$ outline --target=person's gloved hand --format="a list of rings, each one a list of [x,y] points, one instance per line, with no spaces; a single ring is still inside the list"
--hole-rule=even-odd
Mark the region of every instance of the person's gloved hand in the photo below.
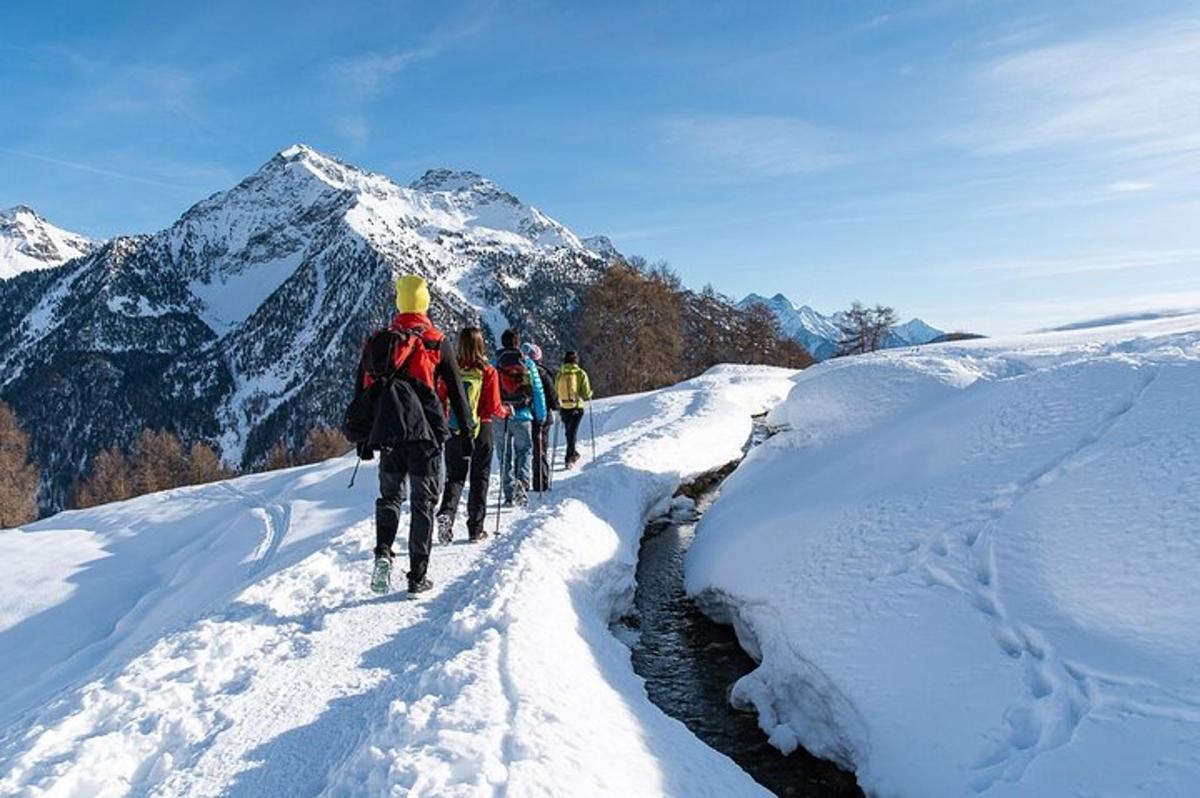
[[[370,460],[374,459],[374,451],[367,443],[359,443],[356,448],[358,457],[363,460]]]
[[[464,433],[460,435],[460,446],[463,459],[469,459],[474,452],[474,436],[469,433]]]

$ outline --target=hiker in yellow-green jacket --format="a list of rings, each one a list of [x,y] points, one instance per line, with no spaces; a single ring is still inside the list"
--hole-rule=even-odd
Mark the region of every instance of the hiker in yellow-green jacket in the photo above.
[[[563,363],[557,377],[555,386],[557,390],[561,417],[564,426],[567,446],[565,465],[570,469],[580,458],[576,446],[579,427],[585,412],[587,401],[592,399],[593,394],[587,373],[579,365],[579,358],[576,351],[567,351]]]

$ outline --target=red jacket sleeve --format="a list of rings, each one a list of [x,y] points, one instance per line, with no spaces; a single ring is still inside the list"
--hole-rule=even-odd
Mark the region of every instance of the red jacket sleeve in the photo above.
[[[481,421],[504,418],[507,414],[507,410],[501,401],[499,387],[498,375],[494,367],[488,365],[483,371],[480,395],[477,414]]]

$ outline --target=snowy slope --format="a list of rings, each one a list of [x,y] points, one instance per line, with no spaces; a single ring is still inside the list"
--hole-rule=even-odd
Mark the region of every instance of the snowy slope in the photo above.
[[[798,306],[780,292],[769,298],[752,293],[737,303],[738,309],[744,309],[754,304],[759,304],[769,308],[779,321],[783,334],[801,343],[818,360],[828,359],[837,353],[841,334],[838,324],[842,317],[841,312],[830,315],[823,314],[806,305]],[[922,345],[932,341],[944,333],[919,319],[915,318],[893,328],[892,335],[885,345],[891,347]]]
[[[6,210],[0,209],[0,280],[4,280],[25,272],[50,268],[90,252],[96,247],[96,243],[84,237],[57,227],[26,206],[17,206]]]
[[[761,724],[781,749],[800,744],[853,765],[864,788],[881,796],[997,795],[1200,795],[1200,388],[1200,314],[1180,318],[842,359],[804,371],[770,421],[791,428],[750,454],[703,520],[688,561],[688,589],[735,623],[762,665],[738,683],[734,699],[759,710]]]
[[[524,512],[503,514],[502,535],[483,545],[437,547],[430,568],[437,588],[421,602],[367,592],[375,464],[364,465],[354,490],[346,490],[353,462],[347,459],[163,493],[85,511],[68,512],[21,529],[0,531],[0,650],[22,654],[0,658],[0,682],[19,688],[0,693],[0,795],[110,796],[305,795],[766,795],[748,776],[652,705],[608,623],[631,602],[637,545],[645,518],[668,499],[681,478],[736,458],[750,430],[750,415],[783,399],[791,372],[755,367],[721,367],[673,388],[596,403],[597,460],[557,483],[553,492]]]

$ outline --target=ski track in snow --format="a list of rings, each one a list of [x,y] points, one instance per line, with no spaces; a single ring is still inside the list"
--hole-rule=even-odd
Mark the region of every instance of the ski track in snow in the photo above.
[[[263,497],[244,490],[227,481],[218,484],[227,490],[262,518],[265,531],[263,542],[253,556],[257,563],[254,571],[255,575],[261,574],[269,566],[284,540],[290,527],[291,519],[291,505],[270,502]]]
[[[402,593],[407,513],[402,521],[393,593],[376,597],[368,588],[373,533],[372,504],[362,501],[359,518],[321,531],[322,544],[293,562],[280,562],[286,539],[304,525],[305,501],[276,499],[237,480],[199,489],[223,492],[261,523],[258,543],[248,541],[243,587],[184,623],[175,624],[140,651],[84,672],[84,683],[66,686],[52,700],[0,730],[0,795],[153,796],[375,795],[397,790],[405,794],[525,794],[545,792],[544,751],[530,746],[529,733],[587,718],[559,716],[522,694],[513,663],[530,659],[528,646],[514,652],[511,631],[538,609],[519,593],[532,584],[563,593],[563,575],[538,567],[534,547],[547,548],[567,558],[576,542],[545,541],[574,518],[596,519],[588,502],[607,498],[587,489],[591,480],[632,468],[663,468],[658,448],[675,446],[684,428],[699,442],[712,438],[696,468],[712,467],[726,449],[736,453],[741,432],[712,434],[713,393],[701,383],[700,388],[627,397],[599,413],[598,458],[572,473],[556,473],[555,492],[543,497],[532,494],[529,508],[501,513],[500,534],[477,546],[465,543],[465,506],[460,508],[454,544],[435,545],[430,569],[436,588],[416,601]],[[728,760],[704,747],[676,722],[647,709],[716,773],[725,793],[760,794],[757,786]],[[227,545],[223,534],[199,536],[174,553],[166,583],[180,583],[190,564]],[[678,483],[669,468],[651,490],[641,477],[625,508],[637,520]],[[772,372],[746,388],[761,394],[769,383],[779,399],[787,386],[784,372]],[[326,465],[324,482],[343,481],[350,468]],[[612,573],[631,581],[633,562],[622,562]],[[654,777],[654,766],[627,762],[628,769]],[[156,602],[164,587],[149,589],[138,602]],[[292,494],[305,489],[303,476],[289,483]],[[733,428],[749,430],[749,411]],[[367,466],[358,479],[373,480],[375,470]],[[627,680],[638,687],[626,654]],[[690,420],[701,408],[710,414],[703,421]],[[493,491],[488,530],[495,523]],[[663,731],[641,732],[657,740]]]

